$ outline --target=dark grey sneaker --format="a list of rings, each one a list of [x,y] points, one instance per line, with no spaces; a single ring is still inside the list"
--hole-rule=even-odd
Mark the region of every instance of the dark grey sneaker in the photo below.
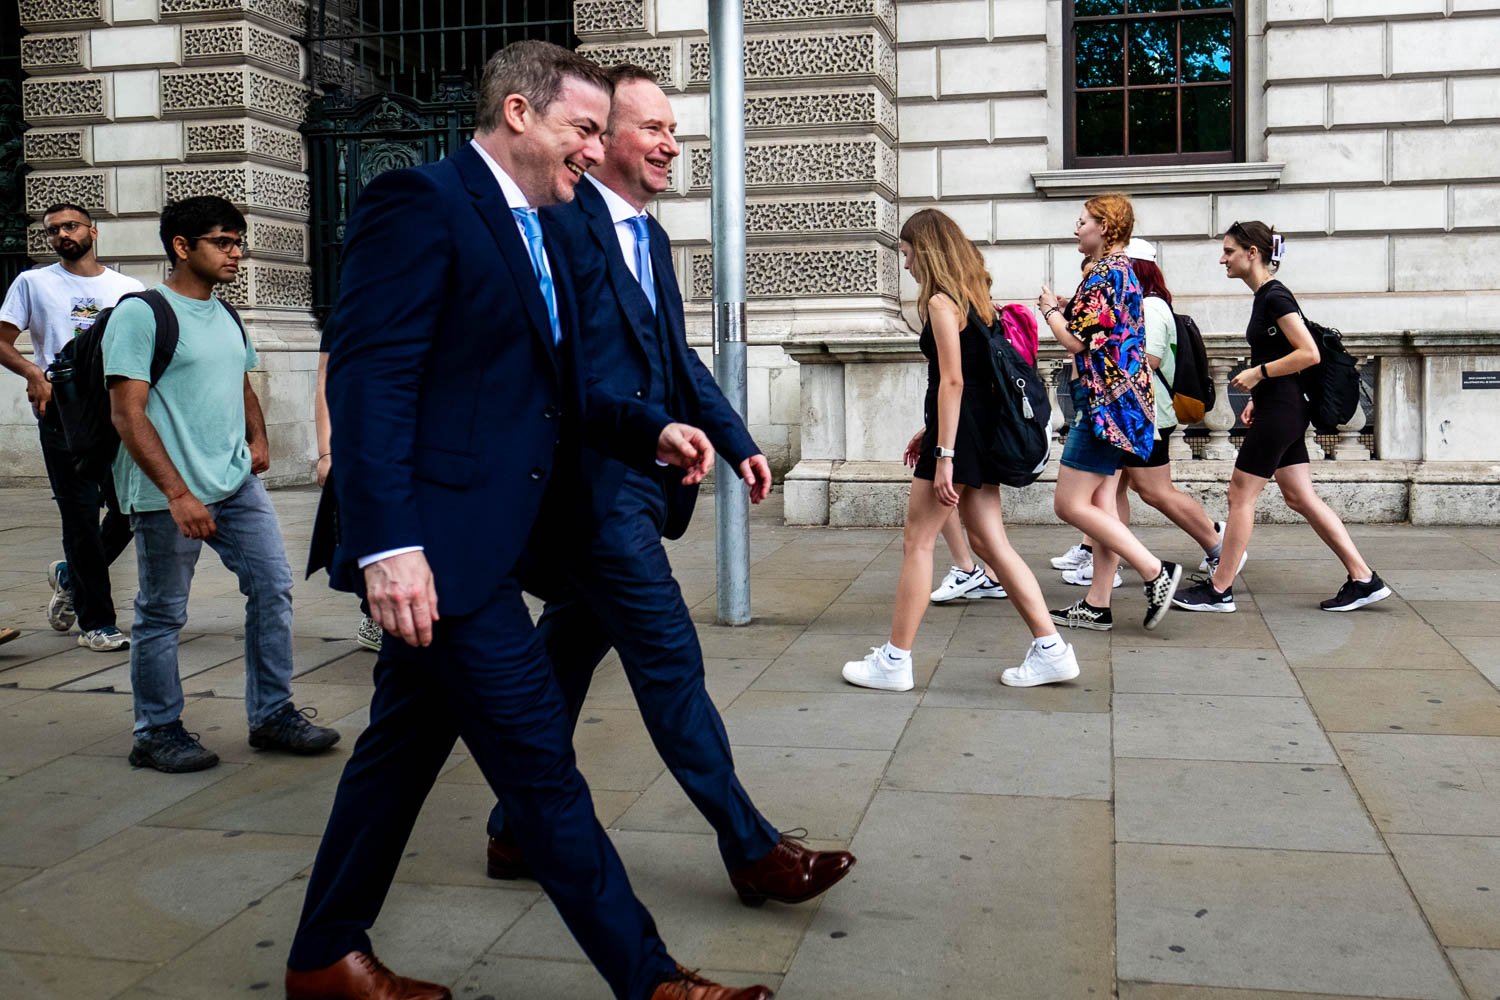
[[[314,725],[309,720],[316,717],[317,711],[313,708],[297,709],[289,702],[261,724],[250,731],[249,743],[252,748],[282,750],[296,754],[315,754],[331,748],[340,740],[341,734],[335,729]]]
[[[1232,613],[1237,610],[1231,587],[1220,593],[1214,589],[1210,578],[1202,580],[1183,590],[1171,602],[1178,608],[1190,611]]]
[[[1372,571],[1371,581],[1361,583],[1347,576],[1345,583],[1333,598],[1320,602],[1320,608],[1325,611],[1336,612],[1352,611],[1388,598],[1392,593],[1378,575]]]
[[[1055,623],[1072,628],[1079,628],[1100,631],[1110,631],[1113,625],[1112,614],[1110,608],[1097,608],[1088,604],[1086,600],[1080,600],[1069,606],[1061,609],[1050,610],[1049,614]]]
[[[149,767],[165,773],[187,773],[211,768],[219,763],[218,755],[202,746],[195,734],[187,733],[179,720],[137,734],[128,758],[130,764],[135,767]]]
[[[1183,568],[1178,564],[1162,560],[1162,567],[1157,577],[1146,583],[1144,588],[1147,601],[1147,608],[1143,626],[1147,630],[1153,630],[1165,616],[1172,606],[1172,601],[1182,576]]]

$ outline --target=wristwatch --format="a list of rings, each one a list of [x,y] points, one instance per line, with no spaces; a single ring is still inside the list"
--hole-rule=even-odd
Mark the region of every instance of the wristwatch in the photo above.
[[[953,459],[956,455],[956,450],[949,448],[945,448],[939,445],[934,447],[934,455],[937,459],[945,458]]]

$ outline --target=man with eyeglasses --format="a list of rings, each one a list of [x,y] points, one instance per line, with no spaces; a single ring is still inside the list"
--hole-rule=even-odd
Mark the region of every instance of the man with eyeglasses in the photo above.
[[[205,541],[237,577],[246,601],[244,666],[250,746],[306,754],[328,750],[341,736],[336,730],[314,725],[292,704],[292,579],[274,509],[258,476],[270,465],[265,420],[247,374],[259,360],[234,312],[214,295],[216,287],[234,282],[244,253],[246,220],[232,204],[217,196],[200,196],[168,204],[161,214],[160,235],[171,269],[165,284],[155,287],[178,322],[178,342],[169,364],[153,385],[150,368],[157,338],[156,315],[147,300],[132,298],[120,303],[105,329],[102,348],[113,423],[123,443],[113,469],[120,501],[135,533],[139,583],[130,662],[135,718],[131,765],[175,773],[201,770],[218,764],[218,756],[185,730],[180,717],[184,703],[178,671],[178,638],[186,622],[190,582]]]
[[[50,485],[61,515],[64,558],[50,563],[47,574],[53,591],[46,614],[51,627],[65,633],[77,622],[80,632],[77,644],[93,651],[110,652],[128,646],[130,639],[117,628],[108,567],[131,541],[128,520],[121,514],[112,484],[92,482],[73,467],[45,371],[59,350],[74,337],[88,329],[101,311],[114,305],[122,295],[142,290],[142,283],[98,262],[95,245],[98,234],[88,209],[74,203],[58,203],[46,208],[42,224],[49,244],[61,259],[54,264],[20,273],[0,306],[0,364],[27,380],[27,396],[39,424],[42,453]],[[29,330],[33,353],[29,361],[14,346],[22,330]],[[108,509],[101,525],[101,505]]]

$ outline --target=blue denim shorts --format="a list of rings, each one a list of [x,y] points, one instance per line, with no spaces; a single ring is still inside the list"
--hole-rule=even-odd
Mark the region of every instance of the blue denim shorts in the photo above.
[[[1107,476],[1112,475],[1122,467],[1126,453],[1100,440],[1094,433],[1088,414],[1087,390],[1080,380],[1072,379],[1069,386],[1074,406],[1074,418],[1065,441],[1061,464],[1082,471]]]

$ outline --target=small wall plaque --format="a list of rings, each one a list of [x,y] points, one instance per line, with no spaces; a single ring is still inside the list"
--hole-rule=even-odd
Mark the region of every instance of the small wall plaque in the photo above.
[[[1500,371],[1462,371],[1461,376],[1461,389],[1465,390],[1474,389],[1500,389]]]

